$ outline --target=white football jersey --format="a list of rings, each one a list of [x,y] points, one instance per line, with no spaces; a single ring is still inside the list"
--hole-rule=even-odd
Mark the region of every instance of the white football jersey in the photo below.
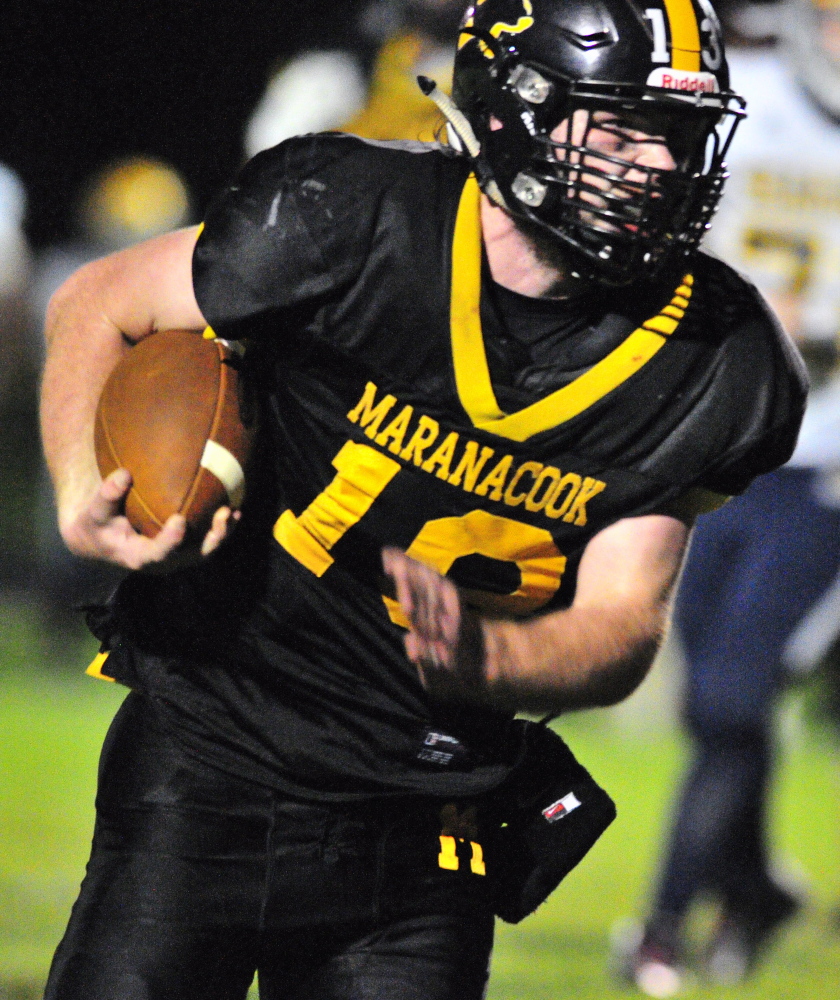
[[[768,298],[789,331],[795,338],[825,340],[840,334],[840,126],[834,126],[806,95],[780,51],[735,49],[728,53],[732,89],[747,99],[747,119],[740,124],[727,158],[731,175],[705,246],[747,275]]]
[[[798,340],[830,340],[840,335],[840,126],[833,125],[809,98],[780,50],[729,50],[728,55],[732,89],[746,98],[748,117],[740,125],[726,159],[731,173],[718,211],[704,245],[751,279],[772,305],[787,329]],[[840,375],[836,375],[811,395],[792,465],[837,469],[840,465]]]

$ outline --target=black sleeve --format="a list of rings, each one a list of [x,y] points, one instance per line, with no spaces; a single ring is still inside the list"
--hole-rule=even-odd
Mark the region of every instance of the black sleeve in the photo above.
[[[193,279],[196,298],[207,321],[219,336],[230,339],[258,336],[274,329],[290,311],[316,306],[352,280],[362,267],[373,224],[372,213],[364,211],[372,196],[360,200],[353,162],[354,145],[341,142],[341,136],[311,136],[286,142],[255,157],[209,207],[193,258]]]
[[[754,306],[751,315],[743,319],[737,335],[733,339],[739,350],[733,353],[727,380],[727,393],[730,397],[729,412],[735,431],[727,447],[707,470],[699,487],[721,494],[733,495],[742,493],[757,476],[770,472],[786,463],[794,451],[807,400],[808,378],[802,357],[756,289],[752,288]]]

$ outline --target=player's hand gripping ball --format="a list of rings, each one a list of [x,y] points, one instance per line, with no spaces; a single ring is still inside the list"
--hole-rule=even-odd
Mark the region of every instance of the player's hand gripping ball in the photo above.
[[[198,546],[211,525],[215,511],[226,504],[236,510],[242,503],[245,487],[245,468],[255,433],[255,418],[246,402],[238,356],[227,343],[191,331],[173,330],[150,335],[131,349],[113,370],[103,389],[96,412],[95,448],[98,467],[103,478],[119,467],[129,469],[133,481],[125,503],[125,513],[133,527],[145,536],[154,537],[171,514],[180,513],[187,519],[186,547]]]

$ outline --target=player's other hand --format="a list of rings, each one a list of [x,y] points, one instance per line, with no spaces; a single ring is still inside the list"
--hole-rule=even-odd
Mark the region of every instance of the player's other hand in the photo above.
[[[185,552],[180,548],[186,535],[186,522],[183,516],[174,513],[165,523],[155,538],[147,538],[134,530],[124,512],[125,499],[132,484],[131,474],[126,469],[118,469],[105,478],[96,489],[87,505],[64,529],[63,534],[68,547],[77,555],[110,563],[128,570],[170,571],[197,560],[195,549]],[[238,515],[232,515],[230,508],[222,507],[216,512],[210,529],[202,542],[199,555],[206,556],[213,552],[227,536],[232,522]]]
[[[484,653],[481,628],[478,616],[465,605],[456,585],[450,580],[396,548],[385,548],[382,554],[384,571],[393,581],[396,596],[411,626],[405,638],[405,648],[409,659],[417,666],[422,684],[431,693],[444,698],[477,698],[483,692],[485,681],[483,667]]]

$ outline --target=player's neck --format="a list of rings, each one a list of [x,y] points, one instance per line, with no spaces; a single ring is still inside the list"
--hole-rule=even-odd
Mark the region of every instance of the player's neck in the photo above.
[[[546,259],[526,232],[521,229],[507,212],[482,195],[481,216],[483,239],[491,276],[502,287],[532,298],[570,298],[590,290],[587,283],[573,276],[560,250],[553,251],[551,260]]]

